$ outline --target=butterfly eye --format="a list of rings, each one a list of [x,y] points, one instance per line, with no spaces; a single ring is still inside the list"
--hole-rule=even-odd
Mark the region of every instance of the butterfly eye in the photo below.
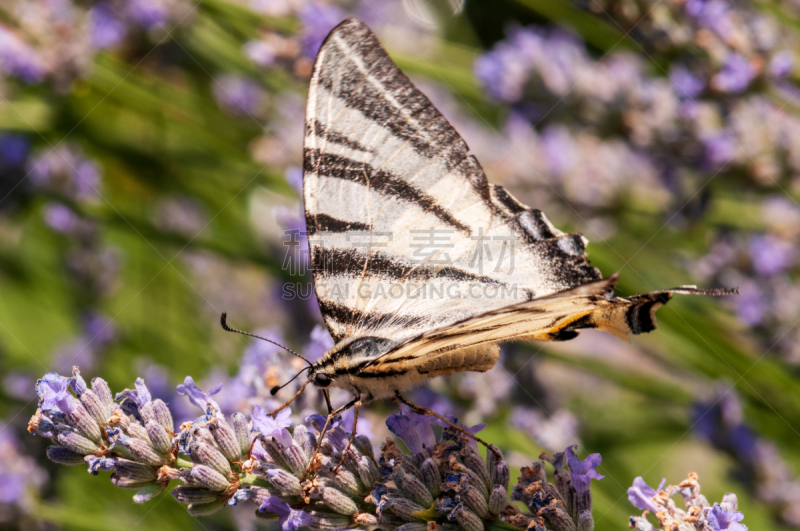
[[[328,374],[322,373],[317,373],[314,377],[314,384],[316,387],[325,388],[331,384],[332,380]]]

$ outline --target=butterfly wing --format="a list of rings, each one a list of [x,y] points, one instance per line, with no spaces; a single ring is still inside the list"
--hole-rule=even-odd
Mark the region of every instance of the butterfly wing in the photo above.
[[[385,337],[397,343],[414,338],[428,330],[445,327],[488,312],[569,289],[601,279],[599,272],[590,266],[584,254],[586,240],[580,235],[560,233],[540,211],[522,205],[503,189],[489,184],[481,167],[461,137],[429,101],[392,62],[372,32],[360,20],[347,19],[331,32],[318,53],[309,89],[304,146],[304,200],[316,294],[328,329],[336,341],[357,336]]]
[[[655,311],[668,302],[674,293],[719,296],[736,292],[727,290],[703,290],[690,285],[624,298],[609,296],[617,281],[617,274],[607,279],[586,284],[573,289],[485,313],[442,328],[430,331],[397,346],[392,350],[376,358],[360,371],[367,379],[372,374],[382,374],[396,370],[401,366],[406,370],[428,371],[433,368],[440,373],[456,370],[485,370],[492,367],[496,358],[489,347],[503,341],[516,340],[567,340],[576,337],[580,329],[600,329],[627,340],[629,335],[652,331],[656,328]],[[473,359],[478,351],[485,356]]]

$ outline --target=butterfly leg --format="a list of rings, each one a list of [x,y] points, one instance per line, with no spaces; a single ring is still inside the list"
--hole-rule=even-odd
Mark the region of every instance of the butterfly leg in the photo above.
[[[356,435],[356,432],[358,417],[359,410],[362,403],[359,396],[359,400],[354,403],[354,416],[353,425],[351,431],[351,435],[349,439],[348,443],[344,451],[341,459],[337,466],[334,468],[333,472],[336,473],[342,465],[351,447],[353,442]]]
[[[334,409],[332,406],[330,398],[330,393],[328,389],[322,389],[323,396],[324,396],[327,408],[328,413],[330,414],[333,410]]]
[[[312,466],[309,466],[301,480],[303,482],[308,475],[312,468],[314,459],[318,455],[322,442],[330,424],[333,419],[334,418],[351,407],[353,407],[356,403],[360,403],[360,397],[355,397],[353,400],[329,413],[326,419],[326,421],[322,429],[319,434],[316,447],[311,459]]]
[[[481,439],[465,430],[463,427],[457,425],[441,415],[432,410],[423,407],[416,404],[398,391],[395,391],[395,396],[398,400],[411,408],[416,413],[432,416],[444,422],[461,433],[470,438],[483,445],[489,450],[493,452],[499,459],[503,459],[502,455],[496,447],[487,443]]]

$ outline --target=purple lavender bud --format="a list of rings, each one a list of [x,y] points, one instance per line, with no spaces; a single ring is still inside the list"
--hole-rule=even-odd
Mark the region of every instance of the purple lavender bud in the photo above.
[[[185,473],[190,479],[192,483],[198,486],[202,486],[213,492],[220,492],[224,491],[231,485],[225,476],[219,472],[205,465],[196,465]]]
[[[590,479],[594,479],[599,480],[605,477],[594,470],[602,463],[602,458],[599,453],[590,454],[584,461],[578,460],[574,452],[574,448],[578,445],[572,445],[566,448],[567,461],[569,465],[570,476],[574,487],[579,494],[589,492],[589,487]]]
[[[346,515],[355,515],[358,511],[358,507],[355,502],[342,492],[336,488],[326,487],[322,491],[322,500],[331,509],[338,513]]]
[[[508,503],[508,497],[507,488],[505,488],[500,485],[495,485],[489,497],[488,508],[489,512],[493,515],[498,515],[503,511]]]
[[[157,399],[151,402],[152,404],[155,420],[170,432],[174,432],[174,423],[172,415],[167,405],[161,399]]]
[[[478,516],[485,519],[488,515],[488,505],[484,494],[471,485],[461,496],[463,503]]]
[[[304,451],[300,447],[295,444],[290,444],[284,448],[284,454],[287,462],[290,468],[297,476],[304,476],[307,466],[307,458]]]
[[[76,428],[86,437],[96,443],[100,443],[102,436],[100,428],[97,422],[93,419],[77,399],[70,395],[66,398],[70,403],[69,409],[72,410],[65,415],[68,423]]]
[[[46,450],[46,456],[51,460],[59,464],[70,466],[78,465],[84,463],[84,454],[78,453],[66,447],[60,446],[49,446]]]
[[[226,506],[226,500],[218,500],[212,502],[197,504],[193,503],[188,506],[187,511],[191,516],[207,516],[216,512]]]
[[[202,487],[196,487],[179,485],[172,492],[172,496],[179,502],[185,504],[197,504],[208,503],[219,499],[218,495]]]
[[[258,506],[262,505],[266,499],[272,496],[280,496],[281,493],[277,489],[255,486],[250,487],[251,495],[249,501],[254,504]]]
[[[76,453],[84,455],[91,454],[100,449],[95,443],[79,434],[75,431],[65,430],[58,433],[56,437],[56,443],[69,449]]]
[[[144,404],[138,408],[139,413],[141,417],[142,422],[146,424],[151,421],[155,421],[156,420],[153,406],[152,402],[149,401]]]
[[[72,369],[73,375],[71,379],[69,384],[75,394],[80,398],[83,393],[87,390],[86,381],[81,377],[80,372],[77,366]]]
[[[353,447],[359,452],[363,455],[368,456],[371,458],[374,458],[374,452],[372,444],[370,440],[367,436],[363,435],[357,435],[353,441]]]
[[[230,465],[221,452],[209,444],[201,442],[194,447],[193,450],[192,455],[197,458],[199,462],[210,467],[226,477],[232,473]]]
[[[116,440],[116,444],[125,447],[134,458],[139,462],[153,466],[161,466],[167,462],[165,457],[157,452],[149,443],[141,439],[127,436],[120,434]]]
[[[241,458],[246,458],[250,451],[250,444],[251,444],[247,419],[242,413],[236,412],[231,417],[234,432],[235,432],[236,439],[239,445]]]
[[[142,489],[133,496],[134,503],[140,504],[145,503],[149,501],[162,493],[165,489],[165,485],[157,482],[156,483],[152,483]]]
[[[493,471],[492,478],[492,484],[502,486],[507,490],[510,480],[510,471],[508,466],[505,461],[498,462]]]
[[[283,451],[283,448],[277,440],[271,437],[266,437],[260,434],[259,438],[259,442],[272,460],[277,464],[283,468],[290,468]]]
[[[80,396],[80,401],[87,412],[99,427],[104,427],[107,423],[109,415],[106,407],[92,390],[85,390]]]
[[[92,379],[92,389],[102,404],[107,407],[113,403],[112,393],[107,383],[101,378],[97,377]]]
[[[234,493],[228,501],[228,505],[232,506],[236,506],[243,502],[249,501],[252,495],[253,491],[248,488],[239,488]]]
[[[389,509],[396,515],[402,519],[408,521],[420,520],[425,519],[419,515],[427,509],[405,498],[394,496],[388,499],[388,500],[384,506],[384,511]]]
[[[590,510],[585,510],[578,513],[577,531],[593,531],[594,527],[594,521]]]
[[[392,478],[399,489],[405,493],[413,501],[424,507],[429,507],[433,502],[433,498],[431,494],[424,484],[414,475],[406,473],[401,467],[395,473]]]
[[[128,459],[118,458],[113,461],[113,469],[117,474],[120,477],[128,478],[133,480],[146,482],[157,479],[157,475],[152,466],[145,465]]]
[[[218,445],[220,450],[227,460],[231,462],[237,462],[241,460],[239,443],[236,439],[236,435],[231,427],[224,418],[218,417],[215,424],[209,426],[213,436]]]
[[[493,485],[492,480],[483,460],[477,452],[473,451],[462,457],[464,465],[468,467],[480,481],[482,488],[481,492],[488,493]]]
[[[149,481],[142,481],[130,478],[120,476],[116,473],[112,473],[110,480],[113,485],[119,488],[134,489],[140,489],[146,487],[152,483]]]
[[[373,459],[366,456],[362,456],[358,458],[358,475],[362,482],[367,488],[371,488],[379,479],[379,471]]]
[[[299,495],[301,492],[301,485],[299,479],[282,469],[272,469],[267,472],[270,482],[285,495]]]
[[[422,464],[420,468],[423,481],[425,483],[426,487],[433,497],[437,497],[439,495],[442,482],[441,473],[434,459],[428,458]]]
[[[133,438],[138,439],[147,443],[150,443],[149,434],[148,436],[146,428],[137,422],[131,422],[127,424],[125,429],[128,435]]]
[[[154,420],[150,420],[145,427],[150,441],[155,449],[162,454],[167,455],[171,453],[172,447],[172,437],[169,435],[161,424]]]
[[[100,471],[113,471],[116,464],[117,458],[104,456],[87,455],[84,460],[88,465],[88,472],[93,475],[98,475]]]
[[[315,513],[309,516],[309,520],[307,524],[310,529],[322,531],[336,531],[350,528],[352,526],[350,518],[345,516],[334,515],[329,513]],[[304,524],[297,523],[285,528],[288,531],[292,529],[296,530]],[[296,513],[309,514],[302,511],[293,511]]]
[[[480,518],[474,513],[459,504],[459,507],[452,512],[455,517],[455,519],[462,528],[466,531],[484,531],[484,525]]]
[[[428,531],[428,525],[424,523],[413,522],[415,523],[407,523],[397,527],[397,531]],[[439,527],[437,524],[437,530]]]

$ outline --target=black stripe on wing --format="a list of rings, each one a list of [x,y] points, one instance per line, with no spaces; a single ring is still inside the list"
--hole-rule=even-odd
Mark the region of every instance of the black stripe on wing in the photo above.
[[[451,168],[457,166],[466,154],[468,147],[455,130],[423,94],[419,92],[388,56],[375,36],[363,22],[355,19],[348,19],[335,28],[324,45],[326,54],[324,63],[317,73],[320,84],[345,102],[347,106],[357,110],[375,122],[388,129],[397,137],[408,142],[418,152],[432,160],[444,155],[444,162]],[[365,78],[369,75],[373,77],[379,86]]]
[[[408,282],[425,282],[437,279],[456,281],[473,282],[501,286],[505,284],[489,277],[471,273],[455,267],[446,267],[434,270],[421,264],[415,264],[401,257],[397,257],[377,252],[373,249],[369,256],[358,249],[339,249],[314,246],[312,253],[312,262],[315,268],[315,272],[323,276],[352,275],[361,275],[364,269],[365,262],[369,260],[368,270],[370,275],[392,280]]]
[[[337,154],[321,152],[317,149],[307,149],[304,154],[304,171],[357,183],[388,196],[395,197],[416,205],[423,210],[432,214],[445,223],[466,234],[471,235],[471,229],[460,222],[447,210],[437,203],[435,199],[411,185],[401,177],[384,170],[377,169],[366,163],[353,160]]]

